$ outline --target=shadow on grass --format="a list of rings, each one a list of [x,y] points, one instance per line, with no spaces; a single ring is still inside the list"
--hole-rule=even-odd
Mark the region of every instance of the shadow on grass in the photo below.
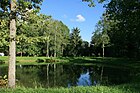
[[[134,59],[124,58],[118,58],[104,57],[105,58],[99,57],[59,57],[59,59],[64,60],[68,60],[69,62],[67,63],[72,64],[80,64],[78,65],[83,64],[81,65],[86,64],[84,65],[88,64],[92,65],[93,63],[93,65],[97,64],[98,65],[113,66],[123,67],[136,68],[140,68],[140,61]]]

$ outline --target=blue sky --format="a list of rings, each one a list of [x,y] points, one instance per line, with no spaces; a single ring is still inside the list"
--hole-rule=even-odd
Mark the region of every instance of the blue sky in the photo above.
[[[88,7],[88,3],[84,2],[81,1],[83,0],[44,0],[44,1],[41,7],[41,13],[48,15],[51,15],[54,19],[62,21],[63,23],[69,27],[70,31],[71,31],[73,27],[78,27],[80,30],[80,34],[83,40],[91,42],[89,41],[91,41],[91,37],[93,32],[95,28],[96,23],[97,23],[105,9],[103,8],[103,4],[96,4],[96,6],[91,8],[92,7]]]

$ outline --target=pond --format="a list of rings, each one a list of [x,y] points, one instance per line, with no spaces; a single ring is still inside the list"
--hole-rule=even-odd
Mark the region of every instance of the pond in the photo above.
[[[121,68],[108,67],[95,65],[86,66],[84,65],[71,65],[53,64],[48,64],[46,65],[19,65],[15,68],[17,68],[16,73],[16,81],[18,85],[26,87],[34,87],[39,86],[47,88],[50,87],[62,87],[81,86],[88,86],[105,85],[116,85],[120,84],[127,83],[131,82],[135,74],[133,70],[126,68],[121,67]],[[7,75],[8,69],[8,67],[0,67],[0,76],[2,76]]]

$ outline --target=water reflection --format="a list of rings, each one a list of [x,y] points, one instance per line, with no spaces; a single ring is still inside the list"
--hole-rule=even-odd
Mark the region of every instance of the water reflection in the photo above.
[[[18,81],[17,84],[20,85],[27,87],[34,87],[38,86],[45,87],[63,87],[80,86],[84,86],[99,85],[118,84],[130,82],[132,80],[133,74],[130,69],[117,68],[98,66],[93,65],[91,66],[73,65],[64,65],[49,64],[45,65],[21,65],[17,66],[16,77]],[[4,75],[7,74],[8,68],[9,67],[1,67],[0,70],[0,75]]]

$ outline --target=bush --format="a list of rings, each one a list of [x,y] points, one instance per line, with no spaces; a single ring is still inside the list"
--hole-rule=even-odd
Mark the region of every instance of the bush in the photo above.
[[[0,64],[5,64],[5,61],[4,60],[0,60]]]
[[[4,77],[0,76],[0,87],[8,86],[7,85],[8,81],[7,80],[7,75],[3,76]]]
[[[44,61],[44,59],[37,59],[36,62],[39,63],[43,63]]]
[[[16,60],[16,63],[18,63],[20,62]]]
[[[59,60],[53,59],[46,59],[45,63],[46,62],[59,62]]]

